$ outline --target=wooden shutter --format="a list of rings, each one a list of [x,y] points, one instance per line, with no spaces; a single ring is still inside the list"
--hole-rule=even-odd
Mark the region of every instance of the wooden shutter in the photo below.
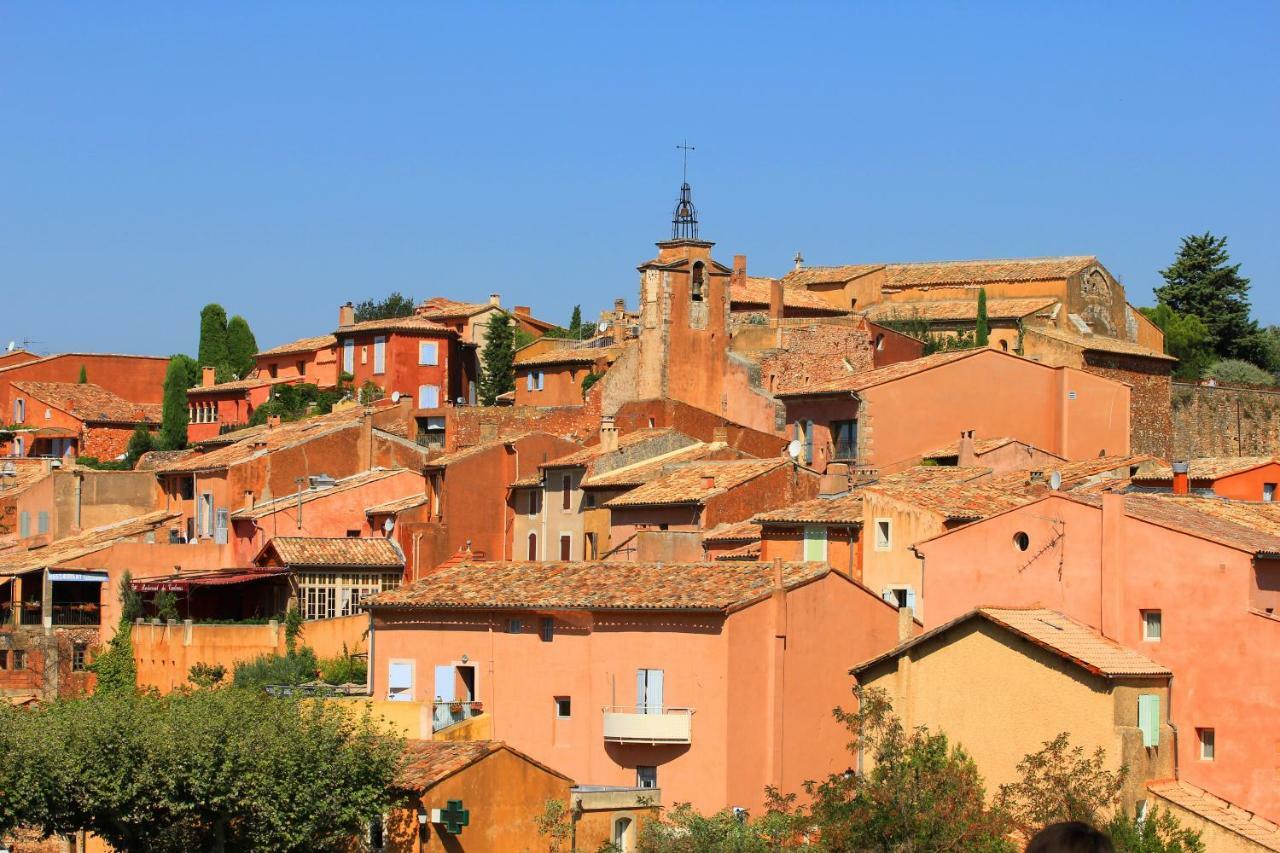
[[[1158,747],[1161,724],[1160,713],[1160,697],[1156,695],[1140,695],[1138,708],[1139,726],[1142,732],[1144,747]]]

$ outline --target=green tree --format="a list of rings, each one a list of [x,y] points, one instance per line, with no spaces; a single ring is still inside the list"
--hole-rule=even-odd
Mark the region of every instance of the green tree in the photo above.
[[[78,384],[87,384],[88,380],[86,367],[82,364],[79,371]]]
[[[1079,821],[1098,826],[1116,802],[1128,773],[1126,767],[1116,771],[1107,770],[1104,750],[1099,748],[1090,756],[1079,746],[1071,747],[1069,733],[1063,732],[1052,740],[1044,742],[1042,749],[1026,756],[1018,765],[1019,781],[1001,786],[997,802],[1010,816],[1020,831],[1029,836],[1051,823],[1062,821]]]
[[[1250,318],[1251,311],[1249,297],[1250,280],[1240,275],[1240,264],[1231,264],[1226,237],[1217,237],[1207,231],[1204,235],[1189,235],[1183,238],[1173,264],[1160,272],[1166,283],[1154,290],[1157,299],[1178,313],[1195,315],[1204,323],[1210,333],[1215,352],[1223,358],[1248,358],[1256,354],[1258,325]]]
[[[166,371],[163,390],[162,419],[159,444],[160,449],[170,450],[183,449],[186,445],[190,410],[186,391],[194,384],[192,376],[195,372],[195,361],[184,355],[176,355],[171,358]]]
[[[514,365],[515,341],[512,325],[508,316],[502,313],[495,313],[488,323],[485,343],[481,353],[481,376],[479,380],[478,396],[483,405],[494,405],[498,396],[514,389]]]
[[[226,313],[222,306],[212,302],[201,310],[198,355],[198,364],[202,367],[209,366],[216,367],[228,365],[228,323]]]
[[[247,378],[255,366],[255,356],[258,348],[254,335],[247,321],[241,315],[235,315],[228,320],[226,339],[227,356],[226,363],[232,373],[239,378]]]
[[[1198,832],[1182,827],[1171,812],[1155,807],[1141,820],[1135,815],[1131,816],[1119,809],[1105,827],[1113,842],[1117,853],[1204,853],[1206,848]]]
[[[205,662],[198,662],[189,668],[188,680],[199,689],[210,689],[219,685],[226,676],[226,668],[221,664],[209,664]]]
[[[754,818],[744,812],[725,809],[709,816],[703,816],[686,803],[678,804],[659,819],[645,824],[638,839],[638,849],[643,853],[697,853],[712,850],[728,853],[771,853],[792,847],[799,849],[803,846],[798,841],[804,830],[812,828],[804,812],[794,808],[794,795],[782,797],[771,788],[766,791],[766,804],[764,814]],[[824,836],[803,847],[807,852],[837,849],[826,845]]]
[[[980,288],[978,295],[975,334],[975,347],[980,348],[988,346],[990,329],[988,317],[987,298],[985,288]]]
[[[1206,366],[1214,360],[1212,336],[1207,326],[1197,316],[1190,314],[1180,314],[1166,304],[1161,303],[1153,308],[1141,308],[1141,312],[1164,333],[1165,352],[1179,359],[1179,363],[1174,372],[1175,378],[1186,380],[1198,380]]]
[[[126,452],[126,460],[129,468],[132,469],[143,454],[155,449],[153,437],[151,432],[146,425],[138,424],[130,438]]]
[[[131,574],[127,569],[121,577],[119,592],[121,617],[115,634],[108,643],[106,649],[98,653],[88,668],[98,676],[96,690],[101,693],[135,691],[137,684],[137,674],[131,637],[134,621],[142,612],[141,598],[133,588]]]
[[[570,337],[577,339],[582,339],[588,336],[584,334],[582,318],[581,305],[575,305],[572,311],[569,327]]]
[[[1221,359],[1207,366],[1203,371],[1203,378],[1212,378],[1220,383],[1240,385],[1273,386],[1277,383],[1275,376],[1252,363],[1237,359]]]
[[[401,294],[397,290],[382,300],[367,299],[355,305],[354,318],[356,322],[412,316],[414,314],[415,304],[412,298]]]
[[[81,700],[58,702],[34,712],[16,713],[5,708],[0,719],[0,780],[25,782],[38,779],[13,803],[8,795],[0,799],[0,820],[35,826],[50,834],[94,833],[118,850],[213,851],[262,849],[292,851],[344,849],[367,822],[387,809],[402,742],[384,732],[367,714],[358,717],[329,703],[271,697],[256,691],[225,689],[170,693],[166,697],[147,692],[105,693]]]
[[[163,621],[178,620],[180,616],[177,597],[175,593],[169,590],[161,590],[154,595],[153,603],[156,613],[156,617]]]

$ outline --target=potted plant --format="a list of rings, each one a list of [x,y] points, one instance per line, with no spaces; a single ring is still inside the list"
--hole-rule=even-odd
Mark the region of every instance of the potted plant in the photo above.
[[[483,702],[476,700],[472,700],[470,703],[470,709],[472,713],[480,713],[483,709]]]
[[[463,702],[455,700],[450,705],[450,712],[456,714],[461,712],[463,708]]]

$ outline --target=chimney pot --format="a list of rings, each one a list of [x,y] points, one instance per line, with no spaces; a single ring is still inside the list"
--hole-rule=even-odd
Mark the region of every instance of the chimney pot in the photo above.
[[[976,451],[973,439],[974,434],[972,430],[962,431],[959,445],[957,463],[957,467],[973,467],[977,465]]]
[[[793,259],[794,263],[794,269],[798,270],[803,268],[804,262],[804,258],[801,252],[797,251]]]
[[[715,478],[711,475],[704,475],[702,478],[702,485],[704,490],[711,490],[715,488]]]
[[[770,279],[769,304],[769,315],[771,319],[776,321],[782,319],[785,310],[784,301],[784,289],[781,280],[777,279]]]
[[[514,313],[521,316],[530,316],[531,312],[531,308],[528,306],[514,306]]]
[[[1185,461],[1181,461],[1172,463],[1172,490],[1174,495],[1185,495],[1189,494],[1189,462]]]
[[[496,307],[500,307],[500,294],[494,293],[489,294],[489,304]]]
[[[348,301],[339,308],[339,327],[352,325],[355,321],[355,310],[352,302]]]
[[[278,415],[270,415],[267,420],[268,429],[273,429],[279,427],[281,423],[281,417]]]
[[[613,416],[605,415],[601,419],[601,423],[599,436],[600,440],[600,447],[603,452],[610,452],[616,450],[618,446],[618,432]]]
[[[210,387],[216,384],[216,368],[212,366],[203,366],[201,373],[201,387]]]

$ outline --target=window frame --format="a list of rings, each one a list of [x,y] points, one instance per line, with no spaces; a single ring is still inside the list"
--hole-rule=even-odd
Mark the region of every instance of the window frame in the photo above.
[[[555,621],[553,617],[541,617],[539,627],[539,633],[540,637],[543,642],[553,642],[555,631]]]
[[[1205,762],[1214,762],[1216,759],[1216,732],[1214,727],[1196,727],[1198,751],[1198,760]]]
[[[568,720],[572,718],[572,698],[569,696],[553,696],[555,715],[555,719],[560,720]]]
[[[439,342],[433,340],[429,341],[419,341],[418,354],[418,362],[419,366],[438,366],[439,362]]]
[[[803,545],[803,562],[826,562],[828,558],[829,538],[827,525],[804,524],[802,529]],[[819,556],[811,556],[811,547],[821,552]]]
[[[1141,622],[1142,638],[1143,642],[1158,642],[1162,641],[1163,633],[1163,625],[1162,610],[1158,608],[1141,609]],[[1154,624],[1157,630],[1153,633],[1151,632],[1152,622],[1150,617],[1155,616]]]
[[[73,641],[72,645],[71,664],[71,672],[83,672],[87,671],[88,661],[88,643],[83,641]]]
[[[373,364],[372,375],[385,375],[386,371],[386,351],[387,337],[383,335],[374,336],[373,343],[374,350],[373,355]]]
[[[572,512],[572,495],[573,491],[572,486],[572,476],[568,474],[564,474],[561,478],[562,504],[562,512]]]
[[[657,765],[636,765],[636,787],[642,789],[658,789]]]
[[[873,546],[875,551],[880,552],[888,552],[892,550],[892,519],[879,517],[874,519],[873,524],[873,533],[874,537]],[[883,543],[881,537],[881,526],[884,525],[884,532]]]

